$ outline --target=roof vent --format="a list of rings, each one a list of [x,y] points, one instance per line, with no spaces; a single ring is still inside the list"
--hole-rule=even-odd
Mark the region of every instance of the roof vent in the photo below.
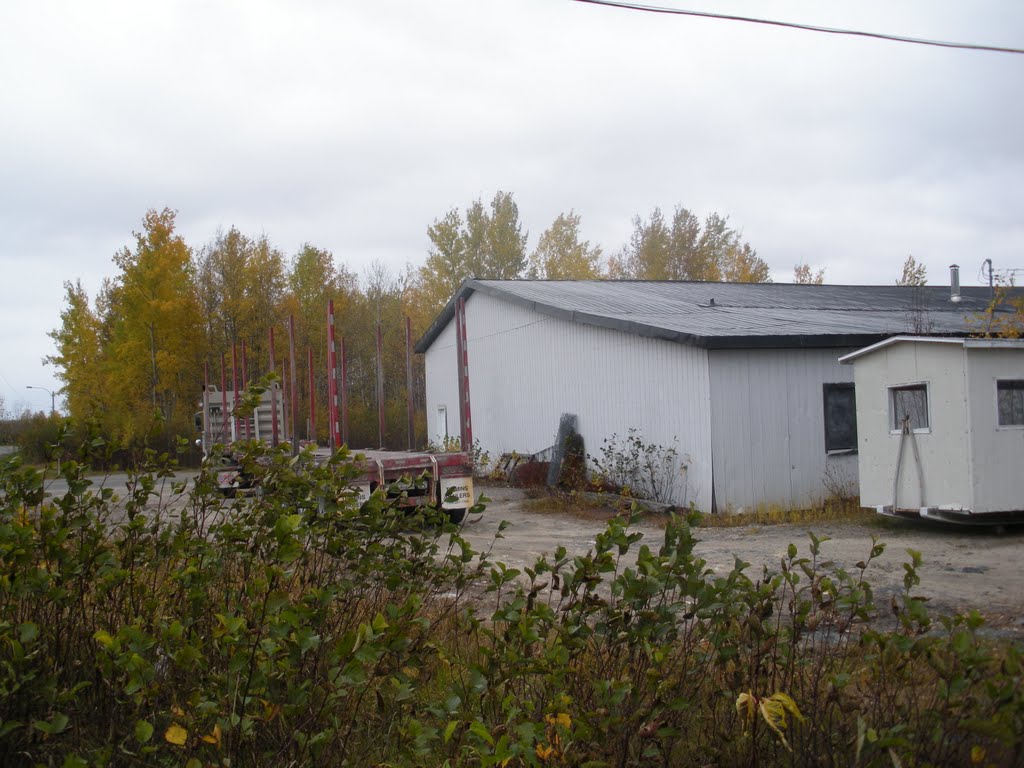
[[[962,299],[960,292],[959,267],[956,263],[950,266],[950,282],[951,292],[950,301],[954,303],[959,303]]]
[[[714,298],[710,298],[709,300],[709,304],[708,306],[712,307],[716,306]]]

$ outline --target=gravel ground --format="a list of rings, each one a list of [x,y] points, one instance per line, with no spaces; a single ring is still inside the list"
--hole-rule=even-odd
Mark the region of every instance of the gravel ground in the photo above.
[[[793,525],[749,526],[699,529],[696,552],[718,573],[728,572],[737,556],[752,565],[748,572],[756,577],[764,564],[777,569],[791,542],[797,545],[802,556],[809,555],[808,531],[831,539],[822,545],[822,557],[850,571],[870,553],[873,535],[887,546],[867,572],[879,605],[886,605],[890,594],[903,590],[904,563],[908,561],[907,548],[921,552],[923,563],[919,571],[921,582],[915,593],[927,597],[934,611],[949,613],[976,609],[985,615],[992,629],[1024,639],[1024,526],[1011,527],[1000,533],[987,529],[970,529],[882,519],[865,512],[865,520]],[[510,524],[493,546],[493,558],[517,569],[530,564],[542,553],[551,553],[561,544],[571,553],[582,554],[594,546],[595,535],[605,527],[601,517],[539,510],[523,490],[497,486],[476,488],[492,500],[482,515],[471,517],[463,528],[466,536],[476,549],[490,547],[502,519]],[[636,526],[657,545],[662,532],[656,520],[642,521]]]

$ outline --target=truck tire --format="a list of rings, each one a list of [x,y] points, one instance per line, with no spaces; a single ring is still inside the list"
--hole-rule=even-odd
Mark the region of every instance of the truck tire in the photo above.
[[[459,508],[455,509],[446,509],[450,522],[456,525],[460,525],[464,520],[466,513],[466,508]]]

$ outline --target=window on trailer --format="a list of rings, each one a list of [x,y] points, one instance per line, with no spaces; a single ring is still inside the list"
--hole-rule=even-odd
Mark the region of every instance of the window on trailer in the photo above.
[[[891,429],[896,432],[902,431],[904,421],[909,420],[909,428],[916,431],[927,431],[930,427],[927,384],[921,383],[890,388],[890,399]]]
[[[845,451],[855,451],[857,447],[856,405],[854,383],[823,383],[823,394],[825,449],[827,453]]]
[[[1012,380],[997,380],[998,426],[1024,426],[1024,380],[1016,379]]]

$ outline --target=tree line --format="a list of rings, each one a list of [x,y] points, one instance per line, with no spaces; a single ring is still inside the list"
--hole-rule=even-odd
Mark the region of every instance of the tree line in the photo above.
[[[424,263],[394,272],[375,262],[360,277],[326,249],[307,243],[288,257],[264,235],[250,236],[233,227],[198,248],[186,243],[176,227],[175,210],[147,211],[132,244],[114,254],[115,276],[105,279],[96,296],[90,299],[79,280],[67,282],[59,326],[50,333],[57,350],[44,361],[55,366],[68,416],[122,445],[171,445],[176,436],[190,434],[206,371],[214,384],[243,348],[248,382],[270,373],[269,328],[277,332],[276,374],[283,379],[288,323],[295,325],[298,433],[303,438],[326,440],[327,364],[326,306],[333,299],[337,327],[346,344],[350,434],[353,445],[403,447],[407,444],[405,324],[409,317],[414,340],[423,334],[465,278],[603,279],[769,281],[769,267],[726,218],[714,212],[702,220],[680,205],[668,217],[657,207],[648,217],[635,216],[629,241],[610,256],[583,236],[578,212],[561,213],[539,238],[531,253],[513,194],[498,191],[487,205],[479,198],[463,210],[452,208],[427,227],[429,246]],[[386,434],[378,436],[376,330],[379,322],[385,339],[383,361]],[[426,440],[422,360],[416,360],[414,373],[415,445]],[[309,418],[311,390],[315,413]]]

